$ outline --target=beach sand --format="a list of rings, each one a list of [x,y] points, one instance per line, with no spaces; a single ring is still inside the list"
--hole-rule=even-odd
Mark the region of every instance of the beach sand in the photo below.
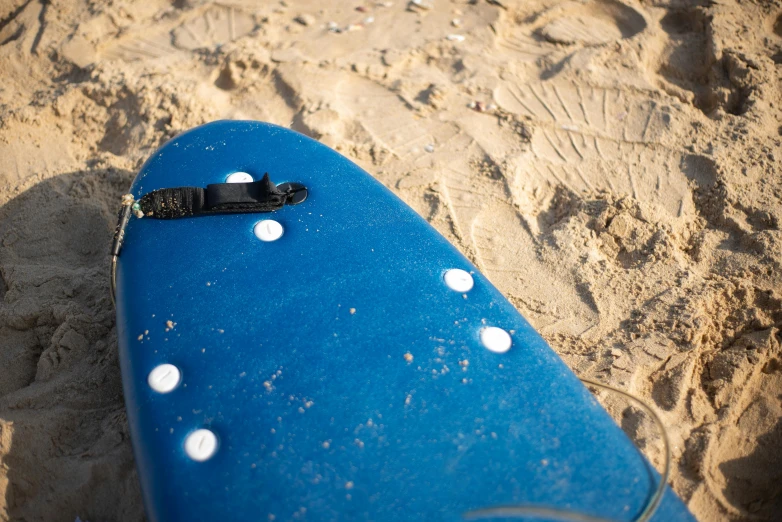
[[[108,293],[108,250],[120,198],[145,158],[171,137],[194,126],[220,118],[263,120],[292,128],[324,142],[358,163],[424,216],[482,270],[577,373],[632,391],[654,405],[668,427],[674,455],[670,484],[700,520],[782,520],[782,288],[781,119],[782,9],[781,2],[589,1],[540,0],[380,2],[311,1],[202,3],[194,0],[126,2],[2,0],[0,10],[0,520],[136,521],[144,518],[122,401],[113,310]],[[602,393],[600,399],[658,467],[661,463],[660,438],[640,411]]]

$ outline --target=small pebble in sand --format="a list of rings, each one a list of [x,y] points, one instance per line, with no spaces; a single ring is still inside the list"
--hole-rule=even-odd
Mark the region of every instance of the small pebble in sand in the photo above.
[[[409,8],[410,7],[418,8],[424,10],[429,10],[433,9],[434,5],[433,1],[429,0],[411,0],[409,4]]]
[[[388,8],[393,6],[393,2],[391,1],[384,1],[382,2],[378,2],[376,5],[379,7],[383,7]]]
[[[374,17],[370,16],[366,18],[365,18],[363,22],[365,24],[370,24],[374,23],[375,20]]]
[[[339,33],[342,32],[337,23],[333,21],[329,21],[327,25],[327,29],[331,32],[335,33]]]
[[[364,13],[368,11],[367,7],[360,5],[355,8],[356,11]]]
[[[314,24],[316,20],[314,16],[310,14],[304,13],[294,18],[294,21],[304,26],[310,26]]]
[[[462,42],[466,39],[464,35],[456,34],[450,34],[446,36],[447,40],[455,42]]]
[[[351,32],[361,30],[365,29],[364,28],[363,24],[349,24],[345,29],[346,32]]]
[[[461,19],[457,18],[455,18],[451,20],[451,25],[454,27],[459,28],[462,26],[462,22]]]
[[[408,352],[404,355],[404,359],[409,363],[412,363],[414,358],[412,354]]]
[[[424,149],[426,152],[430,153],[434,152],[434,146],[433,144],[429,144],[425,146]]]

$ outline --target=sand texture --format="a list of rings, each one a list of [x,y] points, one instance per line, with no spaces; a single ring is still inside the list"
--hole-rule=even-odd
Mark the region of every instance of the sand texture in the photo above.
[[[782,203],[782,82],[782,1],[661,1],[567,0],[371,2],[317,1],[254,2],[33,0],[1,0],[0,15],[0,521],[136,521],[144,518],[122,399],[113,308],[108,295],[108,249],[120,197],[145,158],[168,139],[193,126],[220,118],[258,119],[284,125],[318,139],[360,164],[419,212],[466,254],[537,328],[577,374],[625,388],[654,404],[669,428],[673,452],[671,485],[700,520],[782,520]],[[640,411],[600,393],[600,398],[659,467],[661,442]]]

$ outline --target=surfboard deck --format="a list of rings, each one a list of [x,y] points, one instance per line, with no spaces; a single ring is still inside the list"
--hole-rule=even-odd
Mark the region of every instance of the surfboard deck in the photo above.
[[[257,181],[267,172],[274,183],[301,182],[309,190],[305,202],[269,213],[226,214],[174,219],[130,218],[117,268],[117,317],[121,368],[131,436],[147,512],[151,521],[204,520],[459,520],[466,511],[500,505],[537,505],[557,507],[614,520],[633,520],[656,488],[657,475],[595,399],[518,312],[465,257],[410,208],[359,167],[326,146],[290,130],[261,122],[221,121],[199,127],[170,140],[145,163],[130,189],[136,199],[157,189],[224,183],[231,173],[244,172]],[[668,489],[653,520],[694,520],[679,499]],[[279,225],[257,225],[267,219]]]

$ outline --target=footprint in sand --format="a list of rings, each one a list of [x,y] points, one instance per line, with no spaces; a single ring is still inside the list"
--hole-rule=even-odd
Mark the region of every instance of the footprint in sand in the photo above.
[[[638,11],[622,3],[610,0],[596,0],[587,3],[577,2],[569,2],[561,4],[551,10],[542,18],[546,20],[540,27],[537,32],[549,42],[567,45],[577,43],[588,45],[598,45],[625,38],[630,38],[641,32],[647,27],[647,23],[643,15]]]
[[[108,43],[100,52],[104,58],[132,61],[162,58],[178,51],[189,51],[201,48],[212,48],[235,40],[248,34],[255,29],[256,23],[251,15],[238,8],[227,5],[216,4],[203,6],[183,13],[169,22],[153,22],[151,27],[145,28]]]
[[[567,51],[567,46],[574,44],[592,46],[632,37],[644,31],[648,24],[643,14],[630,6],[611,0],[594,0],[587,2],[566,2],[558,3],[542,12],[528,17],[529,23],[520,25],[513,19],[507,18],[497,23],[494,29],[497,36],[495,42],[500,51],[508,53],[513,60],[519,62],[533,62],[558,52]]]
[[[689,181],[693,180],[708,184],[714,179],[713,167],[708,159],[682,152],[659,142],[663,136],[672,134],[680,112],[675,106],[650,96],[637,95],[632,92],[585,86],[566,80],[553,80],[546,82],[524,84],[511,81],[503,82],[493,93],[500,107],[510,112],[530,118],[534,126],[530,150],[526,161],[518,173],[527,183],[543,189],[553,181],[576,193],[604,189],[626,194],[666,210],[669,216],[678,217],[695,211]]]
[[[603,189],[625,194],[664,210],[672,219],[696,212],[689,183],[693,180],[708,184],[714,179],[713,167],[707,159],[684,153],[676,148],[674,143],[665,143],[664,138],[675,135],[682,108],[655,93],[591,85],[587,82],[555,77],[546,81],[528,81],[521,75],[508,74],[494,90],[494,99],[503,110],[531,120],[533,129],[530,147],[516,172],[516,184],[538,193],[551,193],[559,185],[576,194]],[[497,36],[498,45],[507,49],[509,58],[517,59],[520,47],[507,46],[511,32],[516,41],[526,40],[540,57],[565,44],[591,46],[636,36],[648,27],[645,14],[629,6],[612,0],[597,0],[589,2],[567,2],[558,4],[533,17],[527,25],[515,25],[512,31],[505,27]]]

